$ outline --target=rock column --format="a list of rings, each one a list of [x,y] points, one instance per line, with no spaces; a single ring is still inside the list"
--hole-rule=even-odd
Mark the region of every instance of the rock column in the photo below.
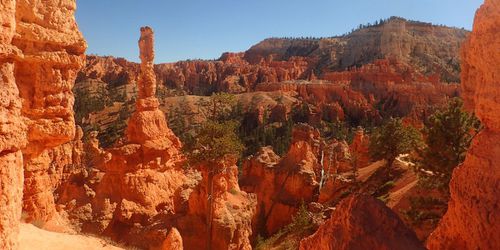
[[[26,120],[28,127],[28,146],[23,150],[24,164],[24,186],[23,209],[26,213],[28,221],[40,221],[44,222],[52,219],[56,214],[54,198],[53,193],[61,177],[57,170],[61,168],[53,157],[53,149],[72,140],[75,135],[75,125],[73,108],[74,100],[72,89],[78,72],[84,64],[86,43],[78,28],[74,15],[76,8],[76,0],[17,1],[16,8],[16,33],[12,43],[23,52],[24,58],[16,62],[15,77],[22,101],[22,115]]]
[[[136,102],[136,111],[129,120],[127,130],[127,135],[129,142],[142,145],[148,148],[159,149],[176,148],[180,148],[180,141],[172,132],[168,127],[165,115],[159,108],[159,100],[155,97],[156,89],[156,79],[154,69],[154,31],[149,27],[141,27],[141,36],[139,42],[141,65],[141,71],[138,82],[138,98]]]

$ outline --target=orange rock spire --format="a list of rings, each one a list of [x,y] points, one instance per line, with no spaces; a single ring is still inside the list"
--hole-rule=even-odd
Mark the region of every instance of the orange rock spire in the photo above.
[[[157,149],[176,148],[180,148],[180,141],[168,127],[165,115],[159,108],[159,102],[155,95],[156,91],[156,79],[154,69],[154,31],[149,27],[141,27],[141,36],[138,43],[140,51],[141,67],[138,83],[138,98],[136,102],[137,111],[133,114],[128,123],[127,132],[128,140],[132,143],[140,144],[152,148]]]
[[[156,89],[156,79],[154,69],[154,59],[155,55],[154,50],[154,33],[151,28],[146,26],[141,28],[141,36],[139,40],[140,57],[141,61],[141,73],[138,84],[138,95],[139,99],[143,99],[148,98],[155,97]]]

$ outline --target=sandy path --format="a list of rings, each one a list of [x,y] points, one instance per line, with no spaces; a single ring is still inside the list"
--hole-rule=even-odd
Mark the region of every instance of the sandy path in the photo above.
[[[20,246],[19,250],[69,250],[67,249],[76,250],[118,250],[123,248],[114,247],[103,240],[89,236],[50,232],[38,228],[31,224],[22,223],[19,238]]]

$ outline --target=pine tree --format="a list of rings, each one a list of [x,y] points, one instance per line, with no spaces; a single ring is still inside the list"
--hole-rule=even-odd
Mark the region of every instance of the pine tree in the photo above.
[[[463,110],[463,102],[458,98],[454,98],[448,103],[447,107],[437,111],[429,118],[424,128],[425,140],[427,146],[423,151],[420,163],[422,169],[433,173],[429,176],[425,175],[421,175],[423,181],[430,185],[447,191],[449,182],[454,168],[464,161],[466,153],[474,136],[479,132],[481,126],[479,120],[472,114],[470,114]]]
[[[409,153],[421,145],[421,135],[416,129],[411,126],[404,126],[401,119],[395,118],[390,118],[390,120],[382,126],[375,129],[370,138],[370,145],[369,147],[373,160],[387,160],[387,167],[391,167],[397,156],[401,154]]]
[[[232,121],[228,121],[220,122],[207,120],[200,128],[195,139],[192,143],[185,144],[183,150],[191,163],[197,165],[206,164],[208,173],[207,186],[208,204],[206,221],[207,229],[207,248],[211,249],[212,233],[213,211],[213,180],[216,175],[226,171],[227,164],[230,164],[231,160],[239,157],[243,151],[244,148],[239,139],[236,132],[239,123]]]

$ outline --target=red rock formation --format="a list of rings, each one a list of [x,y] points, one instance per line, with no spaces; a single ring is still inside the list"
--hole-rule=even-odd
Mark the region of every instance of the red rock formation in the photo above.
[[[360,92],[353,90],[346,85],[342,84],[334,84],[327,82],[312,83],[310,82],[285,82],[283,83],[277,83],[259,84],[256,89],[256,91],[266,91],[264,92],[281,91],[292,96],[296,96],[317,107],[315,111],[316,115],[319,116],[323,113],[328,116],[340,120],[347,116],[354,120],[377,120],[381,118],[378,112],[374,107],[374,103],[372,103]],[[343,110],[338,110],[338,107],[335,103],[343,107]],[[322,117],[315,117],[318,119]]]
[[[304,239],[300,243],[300,249],[302,250],[358,249],[425,249],[412,231],[407,228],[394,212],[393,212],[380,201],[370,196],[353,196],[344,200],[337,206],[330,219],[326,222],[312,235]]]
[[[167,236],[167,237],[163,243],[162,242],[162,246],[161,250],[183,250],[183,247],[182,238],[179,232],[176,228],[172,228]]]
[[[307,125],[300,125],[295,127],[292,133],[292,143],[287,154],[281,159],[273,152],[271,148],[262,148],[258,154],[244,162],[241,180],[242,189],[250,193],[256,193],[258,200],[258,210],[254,218],[253,224],[259,232],[272,234],[284,226],[290,223],[293,215],[295,214],[302,201],[306,203],[313,201],[315,192],[318,187],[318,181],[315,174],[320,167],[316,156],[319,151],[319,132],[313,128]]]
[[[55,213],[54,199],[52,193],[55,187],[48,178],[51,159],[54,155],[53,148],[67,142],[73,138],[75,133],[73,114],[73,96],[71,91],[76,75],[83,63],[83,55],[86,45],[73,17],[76,5],[74,0],[56,1],[49,1],[42,3],[9,0],[1,2],[0,27],[0,93],[0,207],[0,249],[15,249],[21,211],[21,201],[23,186],[23,164],[25,181],[24,198],[24,207],[29,217],[44,220]]]
[[[207,189],[208,171],[204,165],[186,169],[185,157],[180,153],[181,143],[168,127],[164,113],[158,108],[159,104],[155,94],[156,79],[153,68],[154,50],[153,32],[149,27],[141,28],[141,37],[139,41],[141,64],[141,70],[138,80],[138,98],[136,102],[136,110],[129,119],[126,132],[127,140],[114,148],[101,150],[93,137],[88,140],[89,153],[94,156],[94,166],[88,174],[83,174],[83,184],[67,185],[59,201],[64,206],[74,224],[79,225],[83,231],[91,232],[108,236],[117,241],[144,248],[161,248],[173,242],[178,245],[180,238],[186,249],[201,249],[205,247],[207,231],[205,223],[208,195]],[[237,168],[234,162],[227,162],[226,171],[214,176],[214,189],[213,234],[212,245],[214,249],[250,249],[251,221],[255,208],[255,197],[240,190],[238,184]],[[173,227],[177,228],[182,237],[177,237],[175,231]]]
[[[320,161],[322,168],[317,172],[317,176],[321,176],[318,202],[323,203],[329,202],[338,198],[341,196],[342,191],[352,183],[352,182],[340,174],[352,170],[352,155],[346,141],[338,141],[334,139],[323,146],[322,157]]]
[[[463,48],[462,59],[462,78],[464,98],[467,107],[475,112],[484,125],[484,129],[475,137],[469,150],[464,163],[455,169],[450,184],[451,199],[448,205],[448,210],[437,228],[431,235],[427,243],[429,249],[500,249],[500,239],[497,234],[500,230],[500,200],[498,193],[500,182],[499,154],[500,150],[500,121],[498,97],[500,93],[499,83],[500,79],[500,69],[497,64],[500,60],[500,47],[498,34],[500,33],[500,0],[486,0],[476,14],[472,33]]]
[[[77,77],[76,82],[79,82],[91,80],[98,80],[106,83],[112,86],[116,86],[121,85],[128,83],[136,83],[138,79],[140,68],[139,64],[130,62],[122,58],[115,58],[110,56],[104,57],[97,56],[87,55],[86,60],[86,65],[82,68]]]
[[[368,135],[365,134],[363,128],[360,127],[355,133],[352,144],[350,145],[350,149],[351,153],[355,159],[355,163],[357,168],[359,168],[366,167],[371,161],[369,153],[369,144],[370,140]]]
[[[372,63],[364,65],[358,68],[354,67],[346,71],[326,73],[321,77],[334,83],[350,85],[353,90],[361,92],[366,96],[373,95],[375,99],[379,101],[382,111],[388,112],[395,115],[404,116],[414,112],[420,115],[427,111],[427,107],[444,103],[448,97],[454,97],[459,95],[459,84],[441,83],[439,78],[435,75],[426,76],[419,72],[414,65],[393,59],[384,59],[382,60],[377,60]]]
[[[276,82],[307,78],[306,72],[310,65],[306,59],[301,57],[295,57],[285,61],[263,61],[258,64],[249,64],[243,57],[243,53],[225,53],[216,61],[183,61],[175,63],[168,63],[155,65],[154,68],[157,78],[158,83],[190,93],[199,94],[209,94],[214,91],[223,91],[233,93],[240,93],[253,90],[258,83],[265,82]],[[92,79],[105,82],[114,87],[121,85],[134,83],[138,81],[139,73],[139,64],[128,62],[122,58],[87,56],[88,63],[80,72],[77,79],[78,82],[84,82]]]
[[[73,106],[74,98],[71,90],[75,80],[77,73],[84,63],[84,53],[86,45],[73,17],[76,7],[76,2],[68,0],[50,3],[41,3],[37,4],[18,2],[16,16],[19,20],[16,26],[16,32],[21,35],[13,40],[13,44],[22,50],[24,57],[16,66],[16,79],[23,102],[22,114],[29,119],[28,126],[28,144],[23,153],[25,164],[25,187],[23,201],[23,208],[28,215],[28,219],[47,221],[56,213],[53,194],[54,184],[49,176],[51,172],[53,148],[71,140],[75,134],[75,123],[73,113]],[[42,46],[49,43],[51,46]]]
[[[305,59],[300,57],[292,58],[286,61],[263,61],[258,64],[250,64],[244,60],[242,53],[224,53],[218,61],[188,61],[166,64],[160,64],[155,67],[159,82],[161,82],[168,86],[186,90],[191,93],[200,94],[206,94],[215,91],[222,91],[234,93],[239,93],[253,90],[258,83],[265,82],[277,82],[305,78],[305,73],[309,67],[309,63]]]
[[[27,144],[26,126],[21,115],[21,101],[19,97],[19,92],[14,73],[16,59],[20,59],[21,53],[12,43],[12,39],[15,34],[15,29],[16,21],[15,17],[16,11],[15,1],[2,1],[0,5],[2,12],[0,16],[0,105],[0,215],[0,249],[17,249],[18,244],[17,239],[19,232],[19,221],[21,217],[21,213],[23,182],[23,159],[20,149]]]
[[[154,43],[153,32],[148,26],[141,29],[141,38],[139,41],[141,64],[141,72],[138,83],[138,98],[136,102],[136,111],[129,120],[127,130],[127,137],[129,142],[142,145],[156,150],[169,149],[180,149],[181,145],[179,140],[168,127],[165,115],[159,108],[159,103],[155,95],[156,91],[156,79],[153,67],[154,53],[153,47]]]

